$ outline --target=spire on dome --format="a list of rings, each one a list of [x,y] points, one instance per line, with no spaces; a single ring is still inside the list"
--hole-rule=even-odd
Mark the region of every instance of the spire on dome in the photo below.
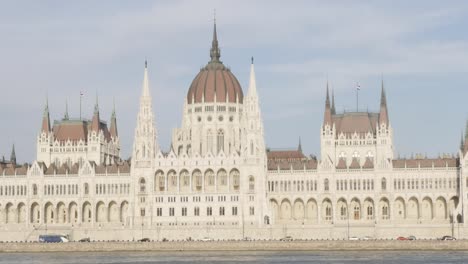
[[[115,139],[116,138],[118,137],[117,123],[116,118],[115,104],[115,100],[114,98],[113,109],[111,116],[110,129],[110,133],[111,137]]]
[[[15,150],[15,146],[13,143],[12,148],[12,150],[10,158],[10,162],[14,165],[16,165],[16,155]]]
[[[220,59],[220,50],[218,44],[217,36],[216,23],[216,18],[215,16],[214,21],[213,37],[212,44],[212,48],[211,46],[210,52],[211,62],[222,62],[218,59]]]
[[[381,88],[381,92],[380,109],[379,122],[380,124],[384,123],[388,125],[389,124],[388,111],[387,106],[386,95],[385,91],[383,78],[382,77]]]
[[[48,104],[48,98],[46,98],[46,104],[44,109],[43,116],[41,132],[44,132],[48,134],[51,130],[50,121],[49,109]]]
[[[65,108],[67,109],[65,109],[64,120],[69,120],[68,107],[68,102],[66,99],[66,104]]]
[[[251,61],[250,75],[249,88],[247,96],[252,97],[257,97],[256,81],[254,65],[254,59],[252,56]]]
[[[325,107],[324,120],[324,124],[328,124],[331,125],[332,123],[332,115],[330,105],[329,88],[328,82],[327,80],[326,89],[326,98]]]

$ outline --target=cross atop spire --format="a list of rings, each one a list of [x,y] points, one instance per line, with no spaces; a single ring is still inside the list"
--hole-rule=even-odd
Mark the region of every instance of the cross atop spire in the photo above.
[[[210,52],[211,62],[220,62],[220,50],[218,44],[217,36],[216,23],[216,18],[215,16],[214,23],[213,35],[212,46]]]

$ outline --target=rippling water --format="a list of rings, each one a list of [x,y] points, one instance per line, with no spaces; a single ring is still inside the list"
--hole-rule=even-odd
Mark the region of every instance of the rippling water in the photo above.
[[[80,263],[121,264],[136,263],[422,263],[426,264],[433,263],[468,263],[468,252],[374,252],[370,251],[362,252],[353,251],[347,252],[272,252],[231,251],[227,252],[121,252],[115,253],[111,252],[99,253],[4,253],[0,254],[0,263],[35,264],[52,264],[65,263],[69,264]]]

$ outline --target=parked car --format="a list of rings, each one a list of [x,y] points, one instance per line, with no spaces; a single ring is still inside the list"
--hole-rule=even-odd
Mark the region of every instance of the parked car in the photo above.
[[[410,236],[409,235],[408,240],[416,240],[416,237],[414,236]]]
[[[90,242],[90,238],[88,237],[84,238],[83,238],[78,241],[80,242]]]
[[[208,242],[213,241],[213,239],[208,237],[205,237],[200,240],[200,241],[204,242]]]
[[[290,236],[286,236],[282,238],[281,237],[280,241],[293,241],[293,238]]]
[[[139,239],[138,242],[150,242],[150,239],[148,238],[141,238],[143,239]]]
[[[439,240],[456,240],[456,238],[452,236],[444,236]]]
[[[397,239],[397,240],[404,241],[409,240],[407,237],[399,236]]]
[[[250,241],[253,240],[249,237],[245,237],[241,240],[246,241]]]
[[[359,240],[359,238],[355,236],[351,236],[353,237],[349,237],[350,242],[351,241],[355,241]]]
[[[361,239],[363,240],[373,240],[373,238],[369,236],[366,236]]]

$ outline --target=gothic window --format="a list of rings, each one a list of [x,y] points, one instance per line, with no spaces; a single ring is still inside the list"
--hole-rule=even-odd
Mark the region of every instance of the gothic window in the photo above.
[[[250,142],[250,154],[253,155],[254,155],[254,145],[252,139]]]
[[[382,178],[381,187],[382,191],[386,191],[386,185],[387,187],[386,178]]]
[[[346,206],[342,205],[340,209],[340,216],[341,220],[346,220],[347,218],[347,212],[346,208],[347,210]]]
[[[33,195],[37,195],[37,185],[35,184],[33,184]]]
[[[373,208],[372,206],[368,206],[367,209],[367,216],[368,220],[372,220],[373,218]]]
[[[357,205],[355,205],[354,210],[354,220],[359,220],[360,218],[360,207]]]
[[[255,190],[255,181],[253,176],[250,176],[249,179],[249,191],[253,191],[252,192]]]
[[[325,191],[329,191],[329,181],[330,180],[326,179],[324,181],[324,189]]]
[[[140,188],[140,192],[143,193],[146,191],[146,182],[144,178],[140,178],[139,183]]]
[[[240,175],[238,170],[234,170],[232,171],[231,172],[231,177],[234,189],[237,190],[239,190],[240,180]]]
[[[190,179],[188,171],[184,171],[181,173],[181,177],[183,186],[189,186],[190,184]]]
[[[325,218],[328,222],[329,221],[332,219],[332,210],[331,206],[327,205],[325,209]]]
[[[199,216],[200,214],[200,208],[199,207],[195,207],[194,210],[194,214],[195,216]]]
[[[387,220],[385,219],[389,219],[388,208],[388,206],[384,205],[382,208],[382,219]]]
[[[217,153],[222,152],[220,151],[224,151],[224,131],[220,129],[218,132],[217,137]]]

